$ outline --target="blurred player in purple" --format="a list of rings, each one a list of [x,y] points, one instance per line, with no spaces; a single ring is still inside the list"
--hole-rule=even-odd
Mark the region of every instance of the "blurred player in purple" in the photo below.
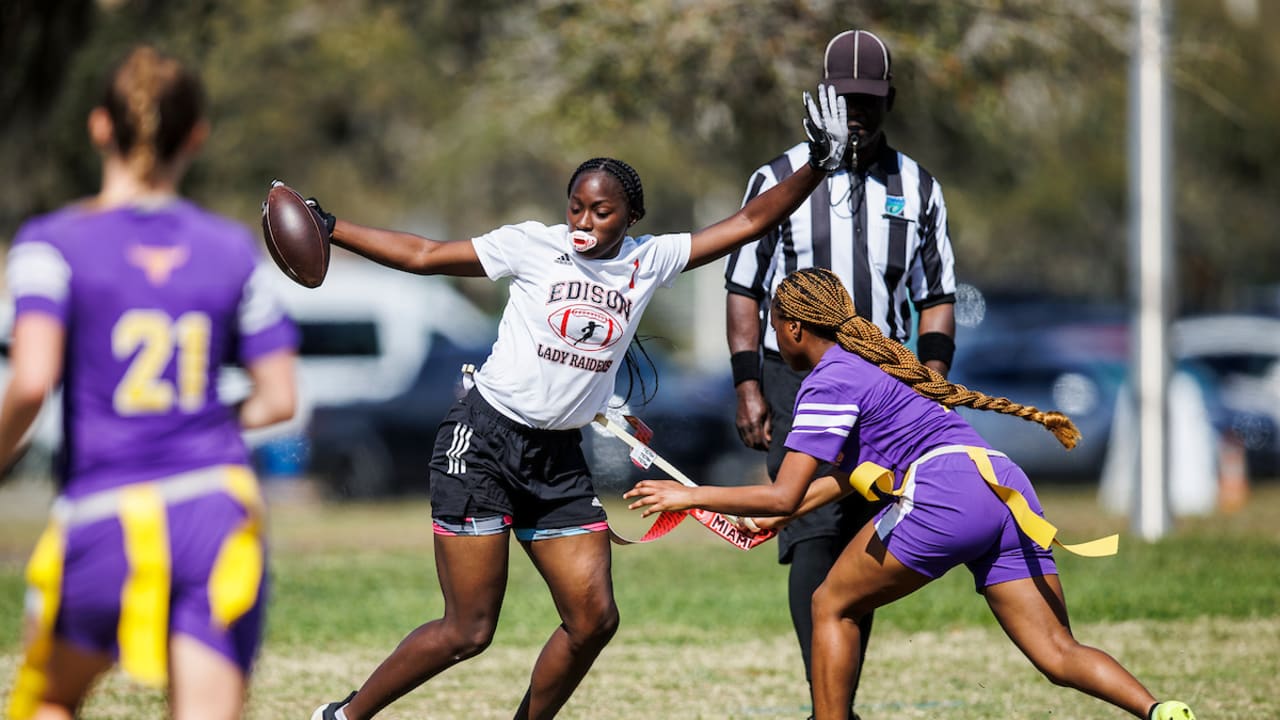
[[[687,487],[671,481],[643,481],[625,495],[646,513],[698,508],[747,516],[799,515],[858,490],[866,496],[887,495],[894,500],[854,536],[812,598],[814,716],[819,720],[847,718],[859,661],[860,619],[869,612],[917,590],[959,564],[965,564],[1005,632],[1038,669],[1055,684],[1072,687],[1150,720],[1194,720],[1191,710],[1181,701],[1160,702],[1109,654],[1077,642],[1071,634],[1063,592],[1049,546],[1056,541],[1031,484],[1019,467],[991,446],[951,408],[961,406],[1012,414],[1044,425],[1069,449],[1080,435],[1068,417],[955,386],[855,313],[852,301],[837,275],[816,267],[793,272],[776,287],[770,317],[783,359],[796,371],[809,372],[796,398],[794,424],[786,439],[787,454],[774,484],[742,487]],[[838,473],[811,480],[820,463],[833,463]],[[1087,555],[1113,552],[1083,545],[1064,547]]]
[[[133,49],[111,75],[102,101],[88,116],[89,135],[103,157],[102,185],[99,194],[28,222],[20,229],[8,257],[7,277],[16,310],[9,382],[0,411],[0,465],[11,463],[47,394],[62,383],[64,446],[58,498],[28,567],[27,648],[8,703],[8,717],[53,720],[75,716],[94,680],[116,662],[137,681],[168,688],[173,718],[240,718],[250,666],[260,643],[266,579],[262,502],[240,431],[288,419],[294,412],[297,331],[265,286],[248,229],[178,196],[178,183],[208,134],[200,80],[177,61],[145,46]],[[254,385],[246,400],[232,408],[218,401],[217,372],[223,364],[242,364]]]

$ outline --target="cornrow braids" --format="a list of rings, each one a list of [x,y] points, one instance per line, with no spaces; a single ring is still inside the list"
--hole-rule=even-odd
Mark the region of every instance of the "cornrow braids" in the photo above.
[[[173,159],[193,128],[203,115],[203,91],[199,79],[178,61],[144,44],[130,51],[113,72],[101,103],[111,117],[115,146],[140,176],[149,179],[158,166]]]
[[[645,214],[643,186],[639,175],[628,163],[611,158],[599,157],[588,160],[580,165],[571,176],[567,188],[566,195],[571,194],[574,184],[579,177],[586,172],[599,171],[606,172],[618,180],[624,191],[633,222],[639,221]]]
[[[775,293],[773,311],[784,317],[827,332],[844,348],[881,367],[886,373],[907,384],[920,394],[950,407],[962,406],[1014,415],[1044,425],[1067,449],[1074,448],[1081,434],[1068,416],[1056,411],[1044,412],[1032,406],[1015,403],[1004,397],[993,397],[948,381],[933,369],[923,364],[903,345],[885,337],[876,325],[857,315],[849,294],[835,273],[822,268],[806,268],[791,273],[779,285]]]

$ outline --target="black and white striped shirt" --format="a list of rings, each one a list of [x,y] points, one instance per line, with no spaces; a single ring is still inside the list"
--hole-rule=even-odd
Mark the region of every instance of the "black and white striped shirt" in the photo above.
[[[756,299],[765,308],[777,285],[789,272],[808,267],[824,267],[836,273],[848,287],[858,314],[876,323],[887,336],[905,343],[911,336],[909,301],[917,310],[955,301],[954,257],[948,233],[946,210],[940,184],[911,158],[883,143],[877,158],[865,171],[833,173],[784,223],[729,256],[726,269],[726,290]],[[750,179],[743,203],[777,184],[809,160],[808,145],[802,142],[757,170]],[[763,348],[777,351],[776,339],[767,318],[763,318]]]

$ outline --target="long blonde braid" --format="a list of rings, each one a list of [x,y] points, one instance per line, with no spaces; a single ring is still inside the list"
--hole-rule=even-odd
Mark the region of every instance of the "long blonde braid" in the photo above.
[[[1056,411],[1045,412],[1031,406],[1015,403],[1004,397],[992,397],[951,382],[918,360],[906,347],[885,337],[878,327],[857,315],[849,294],[837,276],[828,270],[820,268],[807,268],[791,273],[778,286],[771,311],[813,327],[830,331],[842,347],[881,367],[885,372],[907,384],[920,394],[952,407],[962,406],[1014,415],[1043,425],[1069,450],[1080,440],[1080,433],[1068,416]]]

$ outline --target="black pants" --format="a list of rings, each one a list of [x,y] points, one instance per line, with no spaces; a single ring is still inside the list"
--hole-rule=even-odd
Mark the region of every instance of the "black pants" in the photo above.
[[[801,650],[806,679],[811,681],[811,659],[813,624],[811,610],[812,596],[853,536],[883,507],[852,494],[841,500],[819,508],[789,523],[779,534],[779,561],[790,566],[788,585],[790,612]],[[787,451],[784,444],[792,425],[795,398],[805,374],[790,369],[777,354],[765,352],[762,372],[762,390],[771,412],[772,437],[768,453],[767,468],[771,479],[775,479]],[[868,613],[859,624],[862,642],[861,655],[864,661],[874,614]],[[815,477],[831,473],[833,466],[829,464],[821,464]],[[856,697],[858,680],[856,676],[853,691]]]

